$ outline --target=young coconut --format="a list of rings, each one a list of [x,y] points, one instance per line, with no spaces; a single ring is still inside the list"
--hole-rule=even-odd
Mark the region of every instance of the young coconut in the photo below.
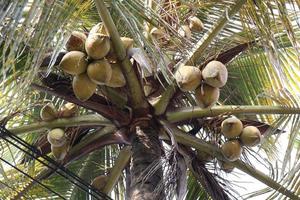
[[[218,88],[222,87],[226,84],[228,76],[228,74],[226,66],[222,63],[218,61],[211,61],[206,65],[202,71],[202,76],[206,83],[214,87],[218,87]]]
[[[190,30],[189,26],[185,25],[183,25],[179,28],[178,33],[179,35],[183,37],[187,37],[185,38],[190,39],[192,37],[191,28]]]
[[[88,65],[87,74],[88,76],[91,80],[93,82],[100,85],[104,85],[106,83],[111,79],[112,75],[112,68],[109,62],[105,59],[101,59],[93,62]]]
[[[111,42],[111,47],[109,53],[106,55],[106,59],[111,63],[116,63],[117,61],[117,57],[114,49],[112,44]],[[131,48],[133,47],[134,40],[130,38],[126,37],[122,37],[120,38],[126,50],[126,51]]]
[[[64,118],[74,117],[78,111],[78,107],[73,103],[67,103],[61,108],[60,112],[60,116]]]
[[[66,138],[64,130],[59,128],[55,128],[48,132],[47,137],[48,142],[53,146],[59,147],[60,146],[64,145],[66,142]]]
[[[193,16],[188,19],[189,23],[189,27],[192,31],[196,31],[200,32],[203,31],[204,27],[203,23],[202,22],[198,17],[194,16]]]
[[[87,38],[87,37],[84,33],[77,31],[73,31],[71,35],[66,44],[66,47],[67,51],[85,51],[85,42]]]
[[[48,104],[44,105],[40,111],[40,116],[43,121],[51,121],[57,118],[58,117],[58,113],[56,109],[52,103],[46,103]]]
[[[106,85],[109,87],[114,87],[112,88],[120,87],[124,87],[126,84],[126,80],[121,70],[120,66],[116,63],[112,64],[111,63],[112,73],[110,80],[106,82]]]
[[[209,108],[213,106],[217,101],[219,98],[220,92],[219,88],[216,88],[204,83],[204,84],[199,87],[195,90],[195,94],[196,100],[198,104],[201,108]]]
[[[221,170],[222,170],[227,173],[231,173],[235,167],[231,164],[230,163],[219,160],[218,159],[218,164]]]
[[[100,191],[102,191],[106,185],[108,180],[108,176],[106,175],[99,175],[101,176],[96,176],[98,177],[94,178],[91,184],[93,186]]]
[[[259,144],[261,140],[261,135],[260,131],[257,127],[253,126],[247,126],[242,130],[242,134],[240,135],[240,139],[243,145],[250,147],[251,147],[255,146]]]
[[[56,160],[60,161],[64,159],[66,157],[68,150],[68,144],[67,142],[61,146],[57,146],[51,145],[51,151],[53,154]]]
[[[86,71],[88,64],[87,59],[85,53],[84,53],[80,51],[71,51],[64,55],[59,65],[62,70],[67,73],[73,75],[77,75],[82,73]]]
[[[201,81],[201,72],[197,67],[193,66],[180,66],[176,72],[175,74],[175,78],[177,83],[179,87],[182,91],[192,91],[194,90],[200,85]]]
[[[232,138],[234,138],[240,135],[243,129],[243,125],[241,121],[237,118],[235,117],[231,117],[224,120],[221,125],[221,130],[225,137],[229,139]]]
[[[238,160],[242,153],[242,148],[240,142],[237,140],[232,140],[224,143],[221,148],[221,151],[224,156],[227,160],[232,162]]]
[[[108,36],[103,34],[100,34],[96,33],[98,34],[93,34],[89,35],[85,43],[85,49],[89,57],[96,60],[104,58],[104,56],[106,56],[110,50],[110,40]]]
[[[94,93],[96,90],[97,85],[93,82],[90,79],[86,73],[84,73],[74,77],[73,80],[72,84],[74,93],[77,98],[81,101],[85,101],[91,97]]]
[[[109,35],[108,32],[105,27],[102,23],[97,23],[99,24],[94,25],[91,29],[89,33],[89,35],[96,34],[100,34]]]

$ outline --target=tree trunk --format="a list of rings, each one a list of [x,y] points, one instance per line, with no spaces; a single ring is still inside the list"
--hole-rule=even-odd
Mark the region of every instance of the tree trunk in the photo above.
[[[161,145],[158,136],[158,134],[152,126],[136,126],[136,133],[133,140],[132,147],[133,152],[131,166],[131,183],[130,194],[131,200],[154,200],[152,199],[160,200],[165,199],[163,183],[163,173],[161,165]]]

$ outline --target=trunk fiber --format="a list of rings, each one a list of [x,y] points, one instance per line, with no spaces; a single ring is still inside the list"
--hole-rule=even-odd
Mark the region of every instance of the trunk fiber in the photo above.
[[[163,180],[163,173],[160,160],[161,156],[161,147],[158,135],[154,128],[150,126],[146,127],[142,127],[136,126],[136,133],[132,145],[132,150],[133,152],[131,166],[131,176],[130,199],[133,200],[161,200],[165,199],[164,193]]]

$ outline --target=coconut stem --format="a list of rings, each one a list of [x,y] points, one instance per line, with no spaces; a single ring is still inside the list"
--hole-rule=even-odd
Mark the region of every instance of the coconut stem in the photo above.
[[[81,126],[114,126],[112,122],[101,116],[99,115],[93,114],[91,115],[85,115],[76,117],[68,118],[64,118],[58,119],[48,122],[43,121],[30,124],[14,128],[10,128],[9,131],[15,134],[19,134],[31,132],[36,131],[41,131],[46,130],[52,128],[60,127]]]
[[[114,166],[111,170],[109,175],[108,180],[103,190],[103,192],[107,194],[111,192],[113,188],[116,184],[124,169],[128,163],[132,154],[131,150],[131,146],[126,146],[121,150],[117,159],[114,164]]]
[[[209,144],[202,140],[193,136],[187,134],[182,131],[175,126],[164,120],[160,120],[160,122],[166,130],[171,130],[177,142],[204,152],[216,157],[217,159],[225,161],[226,160],[220,151],[217,147],[211,144]],[[282,185],[260,171],[247,164],[240,160],[238,160],[234,162],[230,162],[230,165],[231,164],[242,171],[254,178],[260,181],[276,191],[277,191],[288,197],[292,199],[300,199],[298,196],[291,191],[286,188]],[[162,139],[167,139],[169,138],[165,135],[161,136]]]
[[[244,114],[242,115],[251,114],[300,114],[300,108],[294,108],[278,106],[243,106],[227,105],[225,106],[215,106],[211,108],[203,109],[197,106],[193,107],[191,107],[181,108],[174,111],[167,112],[166,116],[167,116],[168,121],[173,122],[177,122],[192,119],[192,118],[211,117],[223,114]]]
[[[98,12],[111,38],[116,55],[121,66],[123,72],[126,79],[127,85],[129,89],[131,95],[130,96],[132,104],[133,109],[144,108],[148,106],[148,105],[145,100],[144,97],[141,86],[129,59],[127,56],[126,51],[120,38],[120,36],[114,23],[105,5],[103,0],[97,0],[93,1],[95,2]]]
[[[155,112],[155,114],[158,115],[164,114],[168,105],[170,101],[174,95],[177,89],[177,85],[171,85],[173,84],[169,85],[163,93],[161,97],[157,103],[153,105]]]

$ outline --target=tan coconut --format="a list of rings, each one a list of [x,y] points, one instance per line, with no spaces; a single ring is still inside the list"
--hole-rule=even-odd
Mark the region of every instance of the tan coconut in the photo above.
[[[235,167],[230,163],[219,160],[218,159],[218,164],[221,170],[222,170],[227,173],[231,173]]]
[[[194,16],[193,16],[188,19],[189,23],[189,28],[193,31],[195,31],[199,32],[203,31],[204,27],[204,26],[202,22],[198,17]]]
[[[99,175],[101,176],[96,176],[98,177],[94,178],[91,184],[93,186],[100,191],[102,191],[106,185],[108,181],[108,176],[106,175]]]
[[[66,156],[68,152],[68,143],[66,143],[61,146],[55,146],[51,145],[51,151],[54,156],[56,160],[60,161],[64,159]]]
[[[235,161],[240,158],[240,157],[242,153],[242,147],[239,141],[237,140],[231,140],[224,143],[221,148],[221,151],[224,156],[227,160],[232,162]]]
[[[183,25],[179,28],[178,33],[179,35],[188,39],[190,39],[192,36],[191,30],[188,25]]]
[[[225,137],[228,138],[234,138],[240,135],[243,129],[243,125],[241,121],[237,118],[235,117],[231,117],[224,120],[221,125],[221,130]]]
[[[100,34],[109,35],[109,34],[105,27],[102,23],[97,23],[99,24],[94,25],[91,29],[89,33],[89,35],[96,34]]]
[[[66,143],[66,139],[65,132],[64,130],[59,128],[55,128],[55,129],[50,130],[47,135],[47,139],[50,144],[54,146],[61,146]]]
[[[44,105],[40,111],[40,116],[43,121],[51,121],[57,118],[58,117],[58,113],[56,109],[52,103],[46,103],[48,104]]]
[[[197,67],[193,66],[183,66],[183,65],[179,67],[175,74],[175,78],[177,83],[179,87],[182,91],[192,91],[194,90],[200,85],[201,81],[201,72]]]
[[[104,58],[107,55],[110,50],[110,40],[108,36],[103,34],[100,34],[96,33],[98,34],[93,34],[89,35],[85,43],[85,49],[89,57],[96,60]]]
[[[219,98],[220,92],[219,88],[216,88],[211,86],[207,84],[203,84],[195,90],[195,94],[196,100],[198,104],[201,108],[209,108],[213,106],[217,101]]]
[[[226,66],[222,63],[218,61],[210,61],[205,67],[202,72],[202,76],[205,82],[210,85],[214,87],[218,87],[218,88],[222,87],[226,84],[228,76],[228,74]]]
[[[84,33],[77,31],[73,31],[71,35],[66,44],[66,47],[67,51],[85,51],[85,42],[87,38],[87,37]]]
[[[261,140],[261,133],[259,129],[257,127],[253,126],[248,126],[244,128],[240,136],[240,139],[243,145],[251,147],[255,146],[259,144]]]
[[[106,84],[111,78],[112,76],[112,68],[110,63],[105,59],[101,59],[93,62],[88,65],[87,74],[88,76],[91,80],[92,81],[97,84],[102,85]]]
[[[60,116],[64,118],[74,117],[78,111],[78,109],[77,105],[76,105],[73,103],[67,103],[61,108],[60,112]]]
[[[109,53],[104,57],[111,63],[116,63],[117,61],[117,56],[113,47],[112,42],[111,43],[111,47]],[[134,40],[128,37],[121,37],[121,40],[123,44],[125,49],[127,50],[133,47]]]
[[[80,51],[71,51],[64,55],[59,65],[62,70],[67,73],[73,75],[77,75],[85,72],[87,68],[88,63],[87,61],[86,54]]]
[[[85,101],[89,99],[94,93],[96,90],[97,85],[93,82],[90,79],[86,73],[82,74],[81,74],[74,77],[73,80],[72,84],[74,93],[77,98],[81,101]]]
[[[121,70],[121,67],[116,63],[112,64],[111,65],[112,69],[112,73],[111,78],[110,80],[106,82],[106,85],[109,87],[115,87],[113,88],[120,87],[124,87],[126,84],[126,80]]]

